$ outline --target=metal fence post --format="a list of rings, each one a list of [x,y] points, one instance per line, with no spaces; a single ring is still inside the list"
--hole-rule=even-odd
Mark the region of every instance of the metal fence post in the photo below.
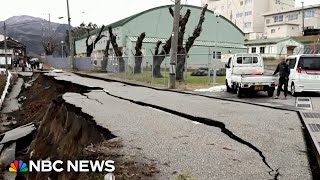
[[[184,72],[184,80],[186,83],[188,71],[188,67],[187,64],[188,66],[187,59],[188,61],[188,56],[189,56],[187,52],[184,57],[185,59]]]
[[[211,73],[211,60],[210,56],[211,56],[209,52],[208,57],[208,65],[207,63],[208,71],[208,85],[210,85],[211,80],[210,82],[211,77],[210,79]]]
[[[216,66],[217,56],[217,52],[215,52],[215,58],[213,59],[213,63],[214,73],[213,84],[216,85],[216,68],[217,70]]]
[[[166,85],[166,71],[167,59],[167,55],[165,52],[165,58],[164,59],[165,63],[164,70],[164,85]]]

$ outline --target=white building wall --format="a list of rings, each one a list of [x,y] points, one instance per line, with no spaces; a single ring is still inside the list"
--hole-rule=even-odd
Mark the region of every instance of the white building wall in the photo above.
[[[270,30],[269,26],[273,26],[282,24],[286,23],[295,24],[298,26],[299,32],[298,30],[297,32],[295,28],[294,31],[289,31],[285,34],[276,33],[277,36],[272,36],[275,37],[298,36],[301,36],[303,31],[302,28],[302,22],[303,24],[301,8],[298,8],[292,11],[285,11],[274,13],[274,12],[266,14],[265,15],[264,20],[266,28],[265,29],[265,33],[269,34],[268,30]],[[305,29],[308,28],[320,29],[320,5],[319,7],[315,7],[310,9],[306,9],[305,11],[305,15],[304,22]],[[278,22],[277,21],[278,18],[281,17],[282,21]]]
[[[299,25],[284,24],[280,25],[282,24],[278,25],[272,26],[267,26],[265,29],[265,34],[267,38],[271,38],[288,37],[297,36],[301,33],[299,27]]]
[[[286,41],[280,42],[275,44],[261,45],[248,45],[248,52],[250,53],[254,52],[251,50],[254,48],[257,50],[253,53],[258,53],[262,55],[262,57],[276,57],[279,55],[286,55],[287,53],[287,47],[290,46],[296,46],[294,50],[294,54],[296,54],[304,48],[304,45],[298,42],[292,40],[288,40]],[[261,53],[261,48],[264,48],[264,54],[262,51]]]
[[[247,34],[247,39],[251,39],[250,40],[259,38],[264,31],[264,14],[268,12],[287,10],[295,6],[294,0],[280,0],[281,4],[275,2],[278,0],[202,0],[202,5],[207,4],[209,9],[213,10],[217,10],[222,15],[231,21],[239,27],[243,32]]]

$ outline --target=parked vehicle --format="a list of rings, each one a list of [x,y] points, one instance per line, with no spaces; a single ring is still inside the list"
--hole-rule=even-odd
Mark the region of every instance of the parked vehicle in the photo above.
[[[201,67],[191,73],[191,76],[208,76],[209,72],[209,68],[207,67]],[[225,76],[226,74],[226,69],[224,68],[220,68],[222,69],[217,69],[216,72],[216,76]],[[212,68],[210,71],[210,76],[214,76],[214,71]]]
[[[237,96],[241,98],[243,94],[248,93],[254,93],[258,91],[267,91],[269,97],[273,97],[276,85],[276,77],[272,75],[264,75],[264,65],[262,57],[258,54],[243,53],[245,54],[236,54],[229,58],[228,64],[225,65],[226,69],[226,79],[225,81],[228,92],[235,90],[237,91]]]
[[[288,64],[290,68],[290,73],[288,85],[289,86],[288,88],[292,95],[295,96],[299,93],[304,92],[320,92],[320,54],[310,55],[312,54],[304,54],[300,55],[294,55],[287,57],[286,61]]]

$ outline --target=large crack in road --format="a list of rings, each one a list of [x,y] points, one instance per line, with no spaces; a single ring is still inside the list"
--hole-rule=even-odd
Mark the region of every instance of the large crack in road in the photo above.
[[[225,124],[219,121],[207,118],[193,116],[188,114],[177,111],[163,107],[143,102],[139,101],[136,101],[122,97],[118,96],[112,94],[106,90],[103,90],[106,94],[110,96],[115,98],[133,103],[141,106],[148,107],[168,113],[174,115],[185,118],[192,121],[200,123],[206,125],[215,127],[221,129],[221,132],[228,136],[230,138],[248,147],[258,153],[262,160],[269,170],[268,174],[273,177],[274,180],[277,180],[281,175],[279,171],[280,168],[274,169],[276,168],[272,168],[270,164],[268,163],[266,158],[261,150],[249,142],[241,138],[228,129]],[[82,95],[85,96],[89,99],[87,95]]]
[[[182,117],[191,121],[200,123],[209,126],[215,127],[220,129],[222,133],[226,135],[231,139],[242,144],[258,153],[261,158],[263,163],[270,171],[268,171],[269,175],[274,179],[278,179],[281,175],[279,171],[280,168],[276,168],[271,166],[270,163],[272,159],[267,160],[267,159],[263,152],[261,150],[251,143],[234,134],[232,131],[227,128],[225,123],[216,120],[210,119],[211,117],[206,118],[200,117],[197,116],[203,116],[201,115],[202,114],[193,116],[194,115],[187,114],[185,114],[189,112],[182,113],[179,109],[174,110],[168,108],[164,108],[168,106],[162,105],[157,105],[147,103],[148,102],[143,102],[136,100],[128,99],[124,97],[121,97],[121,95],[115,95],[105,90],[103,90],[105,93],[112,97],[132,103],[138,105],[148,107],[170,114]],[[80,94],[88,99],[99,102],[100,101],[96,99],[98,98],[93,99],[85,94],[83,93],[78,93]],[[96,84],[92,86],[97,86],[94,91],[101,91],[101,86],[94,83],[92,84]],[[61,79],[57,79],[55,80],[61,81]],[[282,169],[286,169],[285,165]],[[104,104],[102,103],[100,102],[100,104]],[[246,103],[244,104],[248,104],[250,103]]]

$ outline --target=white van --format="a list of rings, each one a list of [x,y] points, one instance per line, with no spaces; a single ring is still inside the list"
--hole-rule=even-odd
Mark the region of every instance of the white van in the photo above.
[[[286,61],[288,64],[290,68],[290,73],[288,87],[292,95],[295,96],[299,93],[304,92],[320,92],[320,54],[314,54],[316,55],[308,54],[310,55],[304,54],[300,55],[294,55],[287,57]]]

